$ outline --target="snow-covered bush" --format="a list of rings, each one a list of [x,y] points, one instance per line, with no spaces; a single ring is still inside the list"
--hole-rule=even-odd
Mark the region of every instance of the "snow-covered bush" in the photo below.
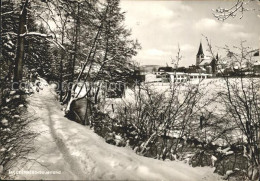
[[[22,93],[18,91],[14,92],[6,90],[5,98],[11,101],[0,104],[0,170],[1,168],[0,177],[2,180],[8,177],[7,171],[13,167],[16,163],[18,158],[27,160],[25,156],[33,150],[30,144],[33,139],[36,135],[28,129],[28,124],[31,120],[29,118],[21,115],[26,115],[26,103],[23,96],[21,96]]]
[[[141,86],[137,87],[133,90],[134,94],[134,100],[126,101],[115,106],[115,112],[113,113],[114,119],[114,128],[116,127],[121,129],[121,135],[133,148],[139,154],[160,159],[174,159],[174,155],[181,149],[186,139],[190,137],[194,128],[194,126],[199,127],[197,118],[200,113],[200,108],[197,103],[203,95],[199,92],[198,85],[188,85],[184,86],[179,84],[173,84],[169,92],[160,92],[154,91],[154,89],[148,86]]]

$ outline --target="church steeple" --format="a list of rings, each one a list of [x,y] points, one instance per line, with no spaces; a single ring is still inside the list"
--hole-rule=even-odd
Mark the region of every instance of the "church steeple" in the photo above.
[[[203,47],[202,49],[202,44],[200,41],[200,44],[198,52],[196,58],[196,63],[197,67],[203,60],[204,58]]]
[[[198,49],[197,57],[199,57],[201,55],[205,56],[204,55],[202,45],[201,41],[200,43],[199,50]]]

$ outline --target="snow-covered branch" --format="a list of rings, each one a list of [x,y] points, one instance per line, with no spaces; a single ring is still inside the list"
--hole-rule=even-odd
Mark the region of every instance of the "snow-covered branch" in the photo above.
[[[53,36],[48,34],[44,34],[36,32],[27,32],[25,33],[20,35],[20,37],[31,36],[37,36],[45,38],[52,38]]]
[[[221,21],[225,21],[227,19],[231,17],[233,18],[236,17],[239,12],[241,13],[240,19],[243,18],[244,12],[249,11],[251,10],[247,8],[244,6],[250,2],[250,1],[241,0],[237,0],[237,2],[230,8],[224,8],[220,7],[216,9],[212,9],[214,17]]]
[[[4,16],[14,13],[14,11],[11,11],[3,13],[0,15]]]

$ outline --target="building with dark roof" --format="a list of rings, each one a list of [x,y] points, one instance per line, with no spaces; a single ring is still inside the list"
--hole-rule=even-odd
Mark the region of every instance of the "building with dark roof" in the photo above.
[[[171,67],[167,66],[165,67],[160,67],[158,68],[158,72],[172,72],[175,70]]]
[[[200,42],[199,48],[198,52],[196,56],[196,72],[202,72],[210,74],[214,74],[215,75],[217,71],[218,56],[218,54],[217,53],[216,57],[210,58],[212,57],[205,57],[203,50],[202,43]],[[189,67],[193,69],[195,68],[193,67]],[[200,68],[201,70],[198,69]]]

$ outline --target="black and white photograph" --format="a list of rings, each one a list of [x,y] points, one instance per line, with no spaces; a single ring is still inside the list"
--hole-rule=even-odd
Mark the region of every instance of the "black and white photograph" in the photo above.
[[[260,181],[260,175],[260,0],[0,0],[0,180],[82,180],[179,181]]]

